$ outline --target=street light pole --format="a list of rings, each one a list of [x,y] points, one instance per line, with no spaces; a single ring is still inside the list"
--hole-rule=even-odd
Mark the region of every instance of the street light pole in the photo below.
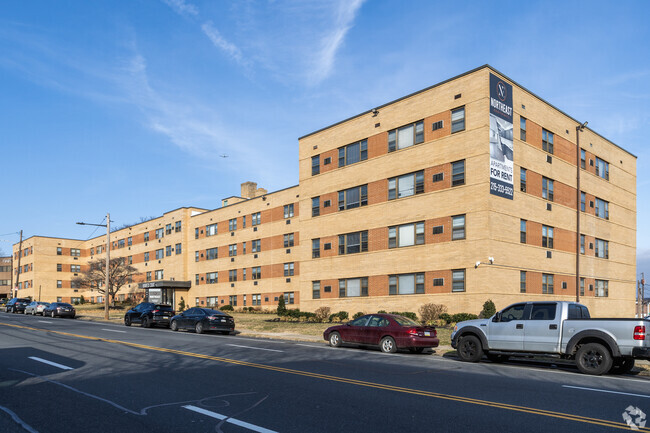
[[[104,306],[105,310],[104,319],[109,321],[109,304],[108,300],[109,288],[110,257],[110,213],[107,213],[106,219],[108,224],[95,224],[80,222],[75,223],[81,225],[88,225],[107,228],[106,241],[106,254],[105,277],[105,287]]]

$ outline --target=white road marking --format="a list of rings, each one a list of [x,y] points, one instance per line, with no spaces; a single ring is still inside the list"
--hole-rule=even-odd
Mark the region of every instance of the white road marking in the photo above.
[[[261,348],[249,346],[240,345],[232,344],[226,344],[227,346],[231,346],[245,348],[260,350],[278,352],[283,352],[285,351],[272,349]]]
[[[57,367],[61,369],[67,370],[71,370],[74,368],[60,364],[50,361],[40,358],[32,356],[28,358],[39,362],[40,362]]]
[[[566,385],[564,385],[561,387],[583,390],[598,392],[617,394],[625,395],[630,396],[646,398],[650,398],[650,395],[646,395],[630,393],[616,391],[606,390],[591,388],[582,387]]]
[[[21,419],[12,411],[5,407],[1,406],[0,405],[0,410],[4,411],[5,412],[18,424],[25,430],[30,433],[38,433],[38,431],[37,431],[27,424]]]
[[[39,320],[38,322],[40,323],[44,323],[49,324],[54,323],[50,321]]]
[[[191,405],[182,406],[182,407],[189,410],[220,420],[226,420],[226,422],[248,429],[254,431],[261,433],[277,433],[275,431],[261,427],[232,418],[213,412]]]
[[[102,328],[101,330],[112,332],[125,333],[128,331],[118,330],[108,329]]]

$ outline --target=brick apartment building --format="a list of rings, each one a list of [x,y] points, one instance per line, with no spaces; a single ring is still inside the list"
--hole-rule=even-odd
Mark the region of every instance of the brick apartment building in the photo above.
[[[179,208],[155,219],[111,233],[111,256],[125,257],[140,273],[120,296],[141,295],[178,304],[182,296],[187,305],[225,305],[274,308],[280,295],[291,305],[310,312],[322,305],[349,312],[386,310],[415,311],[426,302],[446,304],[451,312],[478,312],[487,298],[501,307],[523,299],[580,299],[598,315],[622,316],[634,314],[636,243],[636,157],[486,65],[299,138],[299,185],[270,193],[251,182],[243,183],[240,197],[228,197],[218,209]],[[39,296],[45,300],[97,299],[98,294],[70,286],[73,278],[89,261],[104,254],[104,236],[85,241],[35,236],[23,241],[21,266],[20,296]]]

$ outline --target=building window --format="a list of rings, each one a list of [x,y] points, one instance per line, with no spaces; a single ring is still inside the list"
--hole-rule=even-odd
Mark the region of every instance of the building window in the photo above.
[[[132,237],[128,237],[127,240],[127,246],[132,246]]]
[[[253,294],[252,297],[252,305],[255,306],[261,306],[261,294]]]
[[[252,280],[256,280],[261,279],[261,267],[257,266],[259,267],[253,267],[251,268],[251,272]]]
[[[182,253],[182,245],[181,243],[177,243],[175,246],[175,254],[178,255]]]
[[[542,197],[550,201],[553,201],[554,183],[554,181],[548,178],[544,177],[543,176],[542,183]]]
[[[312,217],[319,216],[320,214],[320,197],[316,197],[312,198]]]
[[[393,152],[393,151],[409,147],[424,142],[424,123],[422,120],[393,130],[388,132],[388,152]]]
[[[176,221],[175,224],[175,232],[181,232],[181,223],[182,225],[181,221]]]
[[[62,264],[57,264],[57,272],[61,272],[62,270]]]
[[[527,221],[522,219],[521,221],[520,219],[520,243],[526,244],[527,240]]]
[[[458,240],[465,239],[465,215],[452,216],[452,240]]]
[[[289,233],[291,234],[285,234],[283,238],[284,242],[283,244],[285,249],[286,248],[293,247],[294,245],[294,233]]]
[[[422,171],[388,179],[388,200],[410,196],[417,194],[424,193],[424,171]]]
[[[526,192],[526,183],[527,171],[524,167],[520,168],[520,188],[521,192]]]
[[[237,244],[232,244],[228,246],[229,252],[229,257],[232,257],[237,256]]]
[[[542,274],[542,293],[545,294],[553,294],[554,292],[553,286],[554,284],[554,275],[552,274]]]
[[[520,293],[526,293],[526,280],[527,276],[526,271],[520,271]]]
[[[253,253],[260,252],[261,250],[261,240],[257,239],[259,240],[255,240],[251,241],[251,250]]]
[[[609,258],[608,247],[608,241],[596,238],[595,241],[595,255],[596,257],[608,259]]]
[[[320,299],[320,295],[321,283],[320,281],[312,281],[312,299]]]
[[[206,282],[209,284],[214,284],[218,283],[218,272],[210,272],[206,274]]]
[[[294,263],[292,262],[290,263],[284,263],[284,275],[285,277],[294,275]]]
[[[581,277],[580,280],[580,284],[579,288],[580,292],[579,292],[581,296],[584,296],[585,292],[585,279]]]
[[[144,235],[144,241],[147,242],[148,242],[150,237],[149,232],[145,232]],[[98,253],[99,255],[99,251],[100,247],[98,247]]]
[[[246,255],[247,243],[245,242],[246,241],[242,242],[242,254]]]
[[[338,148],[338,167],[341,167],[356,163],[367,159],[367,140],[363,140],[343,147]]]
[[[261,224],[261,213],[259,212],[255,213],[254,212],[251,216],[251,225],[254,226]]]
[[[165,233],[168,235],[170,235],[172,232],[172,226],[171,224],[167,224],[165,229]]]
[[[318,239],[312,239],[312,258],[319,258],[320,256],[320,238],[316,238]]]
[[[289,204],[284,206],[284,219],[291,218],[294,216],[294,204]]]
[[[166,246],[166,256],[168,256],[168,257],[172,255],[172,246],[170,245],[168,246]]]
[[[416,274],[390,275],[389,278],[389,295],[420,294],[424,294],[425,290],[425,283],[424,273],[418,273]]]
[[[414,223],[389,227],[389,248],[403,247],[423,244],[425,243],[424,232],[424,222]]]
[[[150,254],[149,252],[145,252],[144,255],[144,261],[147,262],[150,260]]]
[[[164,236],[164,229],[162,228],[155,230],[155,238],[158,239],[163,238]]]
[[[230,295],[229,298],[229,305],[233,306],[237,306],[237,295]]]
[[[526,118],[522,117],[520,117],[520,138],[522,141],[526,141]]]
[[[457,108],[451,111],[451,133],[453,133],[465,130],[465,106]]]
[[[338,207],[339,211],[349,209],[356,208],[361,206],[365,206],[368,204],[367,195],[367,185],[363,185],[356,187],[350,188],[346,190],[338,191]]]
[[[311,160],[312,162],[312,176],[320,173],[320,155],[316,155],[318,156],[313,156]]]
[[[119,242],[118,243],[117,247],[120,248],[124,248],[125,246],[125,239],[121,239],[117,241]]]
[[[199,228],[195,228],[195,239],[198,239],[199,237]]]
[[[554,154],[553,150],[554,134],[544,129],[542,131],[542,146],[543,150],[551,154]]]
[[[61,247],[57,247],[57,255],[62,255],[62,249]]]
[[[597,217],[605,219],[609,219],[609,202],[606,201],[596,197],[595,202],[595,213]]]
[[[229,282],[236,282],[237,280],[237,271],[236,269],[234,270],[229,270]]]
[[[74,273],[78,273],[81,272],[81,266],[79,265],[71,265],[71,267],[70,271]]]
[[[285,292],[283,295],[285,300],[285,304],[290,305],[290,304],[294,304],[294,292]]]
[[[244,268],[242,270],[242,280],[245,281],[246,281],[247,277],[247,270],[248,269]]]
[[[583,212],[585,212],[586,208],[586,195],[585,193],[581,191],[581,195],[580,210]]]
[[[243,216],[242,217],[242,228],[246,228],[246,215],[245,215]]]
[[[128,264],[131,265],[132,265],[133,261],[132,260],[132,256],[128,256],[127,261]]]
[[[156,280],[163,280],[164,270],[156,270],[154,274],[155,281]]]
[[[81,250],[79,249],[71,248],[70,251],[71,256],[76,257],[80,257],[81,255]]]
[[[585,235],[580,234],[580,252],[581,254],[585,254]]]
[[[608,281],[606,280],[595,280],[595,296],[598,297],[608,297]]]
[[[155,257],[158,261],[159,260],[164,258],[164,251],[162,248],[155,251]]]
[[[452,292],[465,292],[465,269],[457,269],[452,271]]]
[[[218,249],[216,246],[215,248],[211,248],[206,250],[206,260],[213,260],[218,258]]]
[[[460,161],[456,161],[451,164],[452,168],[452,186],[465,185],[465,159]]]
[[[609,163],[599,158],[596,158],[596,174],[602,178],[606,180],[609,180]]]
[[[342,279],[339,280],[339,297],[362,297],[368,296],[368,280],[367,276],[362,278]]]
[[[237,230],[237,219],[235,218],[231,219],[229,219],[229,231],[233,231]]]
[[[552,227],[544,225],[542,227],[542,247],[549,248],[553,249],[553,231],[554,231],[553,227]]]
[[[586,169],[586,153],[584,149],[581,149],[580,154],[580,165],[582,169]]]
[[[368,231],[360,231],[362,232],[357,232],[339,235],[339,254],[350,254],[368,251]]]
[[[199,251],[195,251],[195,262],[199,262]]]
[[[206,236],[210,236],[217,235],[218,231],[218,225],[216,222],[215,224],[207,225],[205,229],[206,233]]]

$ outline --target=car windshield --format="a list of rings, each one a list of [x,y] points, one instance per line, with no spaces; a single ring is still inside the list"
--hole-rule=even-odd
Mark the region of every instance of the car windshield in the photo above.
[[[226,316],[227,314],[221,311],[217,310],[207,309],[203,309],[204,312],[208,315],[217,315]]]
[[[73,306],[67,303],[58,303],[58,306],[65,307],[71,307]]]
[[[392,316],[392,317],[399,325],[404,326],[420,326],[420,324],[409,318],[402,316]]]

